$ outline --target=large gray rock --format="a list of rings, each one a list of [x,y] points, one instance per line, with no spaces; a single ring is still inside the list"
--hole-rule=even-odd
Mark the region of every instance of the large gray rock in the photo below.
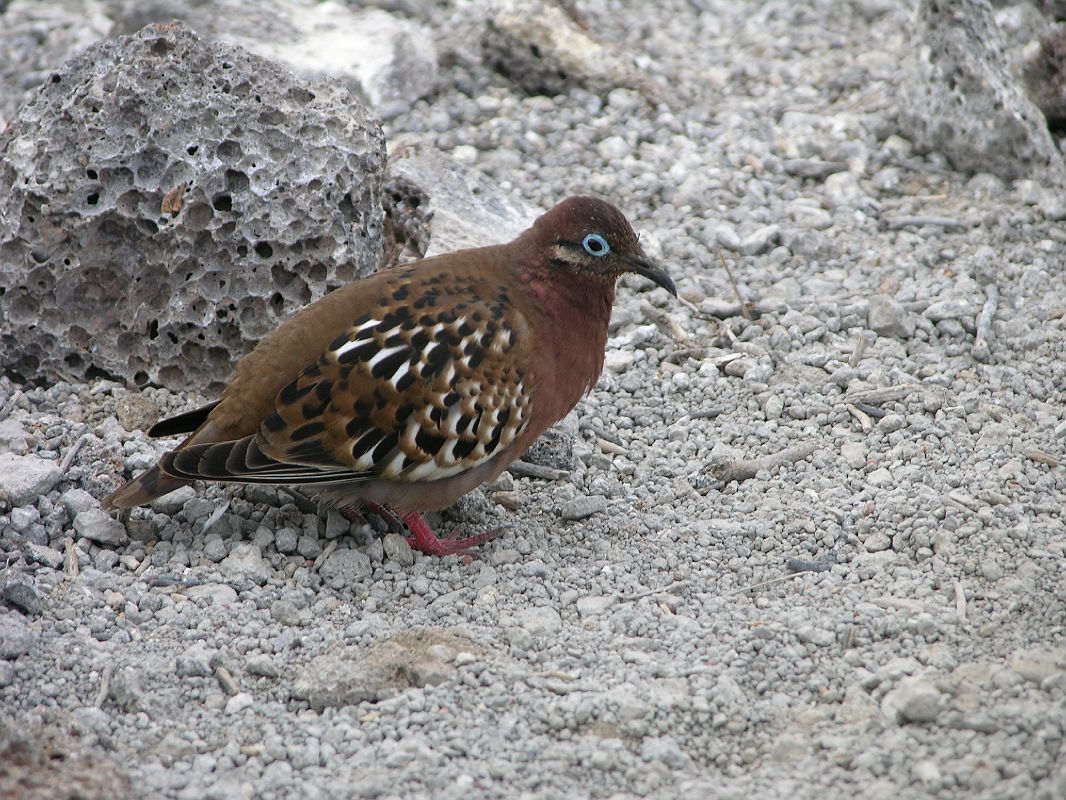
[[[420,24],[379,9],[358,9],[330,0],[261,0],[255,3],[255,14],[250,14],[248,0],[110,0],[110,12],[115,19],[115,33],[133,32],[148,24],[179,19],[205,38],[227,41],[286,66],[305,79],[328,79],[347,87],[382,118],[389,119],[409,109],[413,103],[436,89],[438,62],[432,31]]]
[[[995,174],[1005,179],[1030,178],[1047,183],[1066,184],[1066,167],[1048,130],[1044,117],[1029,99],[1008,66],[1005,40],[997,27],[988,0],[921,0],[913,24],[913,56],[910,73],[901,80],[900,129],[919,149],[940,151],[960,170]]]
[[[14,0],[5,7],[0,1],[0,107],[0,131],[4,126],[4,121],[11,118],[28,91],[45,82],[56,67],[109,34],[113,22],[105,15],[104,4],[98,0]]]
[[[57,70],[0,136],[0,184],[12,188],[0,194],[0,291],[0,361],[27,378],[39,372],[84,377],[94,368],[140,383],[150,380],[181,387],[220,388],[236,359],[295,309],[378,266],[382,245],[381,183],[386,159],[381,127],[345,89],[302,82],[278,66],[226,43],[203,43],[189,28],[175,24],[148,27],[135,34],[98,44]]]
[[[500,0],[491,6],[482,43],[487,63],[529,93],[551,95],[563,93],[575,85],[594,92],[605,93],[616,87],[651,89],[632,59],[624,53],[591,37],[564,7],[551,0]]]
[[[5,502],[14,507],[35,503],[40,495],[47,493],[60,477],[59,463],[32,455],[17,455],[5,453],[0,455],[0,502]]]
[[[394,148],[390,158],[384,202],[390,244],[394,249],[390,261],[401,261],[463,249],[498,244],[509,241],[527,228],[542,211],[500,190],[499,186],[483,173],[458,163],[434,148],[401,142]]]

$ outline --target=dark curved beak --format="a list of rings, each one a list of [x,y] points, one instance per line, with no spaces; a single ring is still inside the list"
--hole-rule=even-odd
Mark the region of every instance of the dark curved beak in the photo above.
[[[629,271],[639,274],[649,279],[677,298],[677,292],[675,285],[665,271],[643,256],[628,256],[624,259]]]

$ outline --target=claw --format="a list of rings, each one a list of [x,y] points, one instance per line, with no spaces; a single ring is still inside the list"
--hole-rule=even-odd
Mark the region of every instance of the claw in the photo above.
[[[469,548],[482,544],[495,538],[501,533],[501,529],[497,528],[483,533],[463,538],[457,538],[460,529],[456,528],[443,538],[436,536],[418,513],[409,513],[401,519],[413,535],[406,538],[412,548],[427,554],[441,556],[458,554],[464,555]]]

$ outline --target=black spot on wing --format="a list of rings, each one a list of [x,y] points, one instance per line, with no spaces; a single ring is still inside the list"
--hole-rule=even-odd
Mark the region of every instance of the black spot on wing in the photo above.
[[[416,445],[426,454],[435,456],[439,451],[445,442],[444,438],[422,428],[416,436],[415,441]]]
[[[372,429],[367,432],[353,445],[352,452],[354,458],[358,459],[364,456],[368,452],[381,440],[383,436],[382,432],[376,429]]]
[[[279,402],[283,405],[292,405],[302,400],[315,389],[316,383],[309,383],[300,388],[295,380],[280,391],[278,398]]]
[[[396,383],[397,391],[403,392],[415,383],[415,375],[410,369],[400,377]]]
[[[462,439],[453,447],[453,457],[457,460],[461,460],[467,458],[477,445],[477,440],[470,438],[472,439]]]
[[[375,464],[381,463],[396,447],[398,443],[398,434],[393,432],[383,438],[375,447],[373,451],[372,460]]]
[[[308,423],[297,428],[289,435],[293,441],[301,441],[319,435],[325,431],[325,425],[320,421],[317,421]]]
[[[371,371],[373,377],[381,379],[391,377],[401,365],[410,360],[412,354],[411,350],[404,348],[382,359],[375,363]]]
[[[287,423],[276,411],[266,418],[263,423],[263,427],[270,433],[276,433],[286,428]]]

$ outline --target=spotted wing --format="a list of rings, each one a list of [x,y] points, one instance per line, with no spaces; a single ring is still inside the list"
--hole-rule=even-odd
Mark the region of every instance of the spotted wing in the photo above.
[[[499,295],[490,303],[453,300],[431,292],[416,295],[399,290],[398,294],[411,301],[363,314],[330,343],[324,354],[278,394],[276,409],[253,436],[234,442],[188,447],[175,452],[163,466],[169,474],[218,480],[304,484],[324,484],[376,478],[404,481],[434,481],[472,469],[497,455],[517,438],[529,422],[532,407],[523,366],[528,333],[522,318]]]

